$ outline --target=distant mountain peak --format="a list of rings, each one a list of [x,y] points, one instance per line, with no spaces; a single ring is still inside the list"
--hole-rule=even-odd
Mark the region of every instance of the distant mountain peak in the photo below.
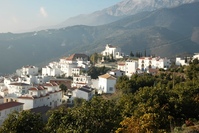
[[[183,4],[186,4],[195,2],[199,2],[199,0],[125,0],[113,6],[103,10],[103,11],[107,12],[107,14],[115,16],[132,15],[140,12],[147,11],[151,11],[162,8],[170,8],[179,6]]]

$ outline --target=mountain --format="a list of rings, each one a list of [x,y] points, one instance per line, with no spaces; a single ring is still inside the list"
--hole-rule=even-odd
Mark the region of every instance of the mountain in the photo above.
[[[10,73],[25,65],[42,65],[39,63],[47,63],[63,56],[79,52],[87,54],[102,51],[107,43],[121,47],[122,51],[128,54],[132,51],[134,53],[139,52],[143,52],[146,50],[147,54],[154,54],[163,57],[174,57],[179,54],[184,53],[191,53],[198,52],[199,48],[199,13],[199,2],[188,4],[173,8],[166,8],[148,12],[144,12],[129,16],[115,22],[109,24],[97,26],[89,26],[79,25],[58,29],[44,30],[36,32],[32,32],[16,34],[10,33],[4,33],[0,34],[0,59],[1,63],[0,68],[0,73]]]
[[[121,2],[108,8],[90,14],[84,15],[79,15],[68,19],[60,24],[57,25],[50,28],[60,28],[70,26],[79,25],[83,25],[94,26],[107,24],[121,19],[127,16],[136,14],[141,12],[148,11],[152,11],[163,8],[170,8],[179,6],[185,4],[196,2],[198,2],[199,0],[125,0]]]

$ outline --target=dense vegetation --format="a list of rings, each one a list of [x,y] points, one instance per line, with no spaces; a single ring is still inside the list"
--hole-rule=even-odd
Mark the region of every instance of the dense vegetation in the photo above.
[[[62,107],[53,111],[49,112],[49,117],[48,121],[42,123],[41,116],[37,115],[24,111],[17,114],[15,113],[10,115],[8,119],[5,121],[0,129],[0,132],[10,132],[14,133],[31,132],[64,133],[72,132],[81,133],[87,132],[88,133],[108,133],[112,132],[123,133],[146,133],[173,132],[177,133],[184,132],[199,132],[197,125],[199,118],[199,65],[197,59],[188,66],[184,66],[172,68],[168,71],[159,71],[159,73],[155,75],[146,74],[140,75],[133,75],[130,79],[124,76],[119,78],[116,84],[117,92],[112,95],[95,96],[92,100],[88,102],[84,100],[76,100],[73,108]]]

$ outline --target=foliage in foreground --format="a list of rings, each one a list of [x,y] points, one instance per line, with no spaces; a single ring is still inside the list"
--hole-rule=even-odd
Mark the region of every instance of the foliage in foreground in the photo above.
[[[49,112],[49,120],[44,125],[39,115],[24,111],[20,113],[12,113],[0,129],[1,132],[11,132],[15,133],[32,132],[38,132],[44,131],[47,133],[66,133],[70,132],[83,133],[85,132],[90,133],[102,133],[100,132],[108,133],[112,132],[123,133],[135,132],[140,133],[151,133],[172,132],[176,133],[181,132],[198,132],[197,122],[199,119],[199,81],[199,64],[191,64],[190,66],[166,72],[162,71],[155,76],[146,74],[144,75],[133,75],[130,79],[124,76],[119,78],[116,86],[118,91],[122,91],[121,95],[114,94],[112,98],[108,99],[104,99],[100,96],[96,96],[92,100],[88,102],[84,100],[76,100],[77,104],[72,108],[67,108],[63,107]],[[187,124],[187,120],[191,120],[191,118],[195,120],[192,125]]]

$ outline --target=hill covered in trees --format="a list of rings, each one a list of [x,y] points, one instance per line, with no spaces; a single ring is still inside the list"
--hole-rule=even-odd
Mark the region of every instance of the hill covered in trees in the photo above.
[[[198,52],[199,46],[198,35],[199,27],[199,13],[199,2],[190,4],[186,4],[175,8],[161,9],[149,12],[144,12],[126,17],[118,21],[109,24],[97,26],[89,26],[79,25],[57,29],[52,29],[18,34],[8,33],[4,33],[0,34],[0,58],[1,62],[0,69],[0,73],[13,73],[17,69],[25,65],[37,65],[46,64],[54,59],[58,59],[62,56],[68,56],[69,54],[80,53],[90,54],[96,52],[101,52],[104,48],[106,44],[112,44],[121,48],[124,53],[128,54],[132,51],[134,53],[147,51],[147,55],[155,55],[163,57],[174,57],[179,54],[184,53],[192,53]]]
[[[85,133],[108,133],[112,132],[123,133],[136,133],[175,132],[199,132],[199,128],[194,125],[198,125],[199,118],[198,114],[199,110],[199,60],[194,60],[189,66],[177,67],[172,67],[169,71],[160,70],[158,74],[154,75],[147,74],[139,75],[134,75],[130,78],[123,76],[118,79],[116,84],[117,92],[112,95],[105,95],[95,96],[91,101],[77,100],[75,102],[75,106],[71,108],[61,107],[48,113],[49,117],[48,121],[42,121],[40,114],[33,114],[28,111],[23,111],[20,113],[12,113],[0,128],[0,132],[12,132],[19,133],[31,132],[37,133],[41,132],[54,133],[66,133],[70,132]]]

